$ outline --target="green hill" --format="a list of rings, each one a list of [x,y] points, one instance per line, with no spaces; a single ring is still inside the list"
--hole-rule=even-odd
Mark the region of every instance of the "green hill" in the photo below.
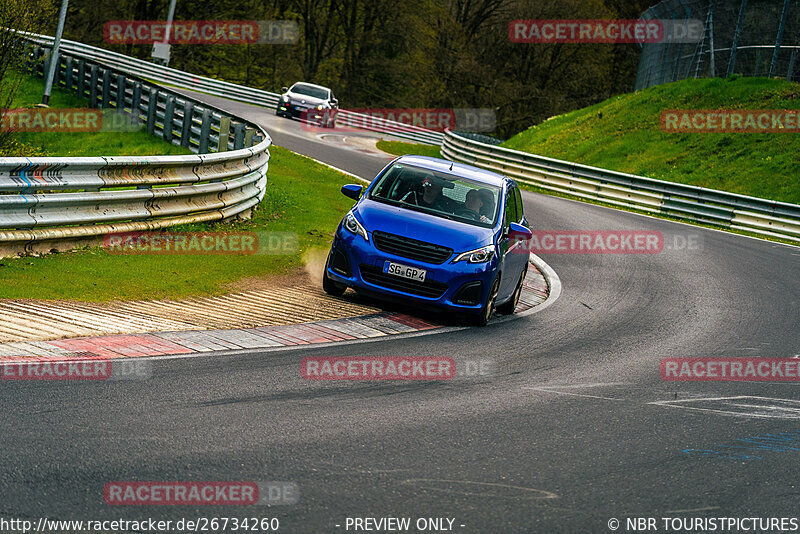
[[[800,84],[771,79],[730,77],[726,79],[685,80],[615,97],[592,106],[552,118],[509,139],[502,146],[550,157],[666,180],[800,204],[800,133],[666,133],[660,127],[661,110],[690,109],[773,109],[796,110],[800,108]]]

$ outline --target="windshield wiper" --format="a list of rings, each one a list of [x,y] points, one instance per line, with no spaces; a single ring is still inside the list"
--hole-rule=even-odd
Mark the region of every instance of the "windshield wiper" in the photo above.
[[[443,212],[429,208],[424,207],[419,205],[401,200],[395,200],[382,197],[370,196],[370,199],[396,206],[402,207],[416,211],[433,215],[448,219],[453,221],[453,217]]]
[[[440,211],[415,204],[405,202],[401,201],[402,205],[407,207],[412,210],[430,214],[451,220],[453,220],[451,216],[445,213]]]

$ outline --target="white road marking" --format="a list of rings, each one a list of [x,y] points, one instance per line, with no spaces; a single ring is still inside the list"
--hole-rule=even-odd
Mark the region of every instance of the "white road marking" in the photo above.
[[[680,400],[658,401],[647,403],[652,405],[663,406],[712,413],[729,416],[755,418],[800,419],[800,400],[772,398],[755,396],[734,396],[732,397],[721,397],[699,398]],[[721,402],[720,408],[689,406],[685,403],[699,403],[702,402]],[[738,402],[732,401],[765,401],[765,404]],[[733,408],[740,408],[746,411],[723,409],[727,406]]]
[[[538,494],[541,496],[530,495],[534,498],[553,499],[560,497],[557,494],[544,490],[506,484],[450,479],[421,479],[410,479],[400,482],[403,484],[411,484],[423,487],[430,490],[456,493],[460,493],[466,495],[475,495],[476,493],[468,491],[450,490],[429,486],[431,485],[422,485],[419,483],[440,483],[482,487],[509,489],[534,494]]]
[[[621,401],[625,401],[627,399],[618,398],[614,398],[594,395],[582,394],[560,391],[553,390],[545,387],[526,387],[522,388],[525,389],[544,392],[572,396],[590,398],[605,400]]]

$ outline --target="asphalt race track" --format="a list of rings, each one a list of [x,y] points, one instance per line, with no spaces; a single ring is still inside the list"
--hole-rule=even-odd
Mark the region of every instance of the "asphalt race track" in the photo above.
[[[537,194],[525,194],[526,213],[535,230],[658,230],[669,245],[694,235],[701,245],[691,250],[670,249],[658,254],[542,254],[560,277],[564,290],[555,305],[530,317],[457,332],[320,348],[155,361],[151,380],[124,382],[3,382],[1,399],[0,482],[3,516],[75,519],[218,517],[279,517],[283,533],[345,532],[346,517],[440,517],[454,519],[452,530],[465,533],[558,532],[610,532],[608,520],[640,517],[790,517],[798,513],[800,446],[765,447],[738,440],[769,434],[800,432],[800,391],[794,383],[758,382],[665,382],[658,371],[661,358],[728,356],[800,357],[800,249]],[[301,496],[298,505],[253,508],[108,506],[101,494],[106,482],[129,480],[268,480],[297,482]],[[491,375],[440,382],[312,382],[300,378],[300,359],[307,356],[392,355],[453,356],[457,362],[490,360]],[[221,106],[262,122],[278,144],[369,179],[388,161],[335,132],[322,137],[264,108],[224,101]]]

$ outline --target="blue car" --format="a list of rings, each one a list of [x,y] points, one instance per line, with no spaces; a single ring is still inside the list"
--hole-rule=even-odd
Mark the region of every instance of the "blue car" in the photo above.
[[[527,242],[532,235],[525,217],[519,188],[514,181],[501,175],[474,167],[430,157],[403,156],[394,160],[382,170],[364,192],[361,185],[344,185],[341,192],[357,201],[339,225],[325,266],[323,288],[329,294],[339,296],[349,287],[361,293],[464,313],[477,325],[487,325],[495,309],[504,314],[512,314],[518,302],[528,263]]]

